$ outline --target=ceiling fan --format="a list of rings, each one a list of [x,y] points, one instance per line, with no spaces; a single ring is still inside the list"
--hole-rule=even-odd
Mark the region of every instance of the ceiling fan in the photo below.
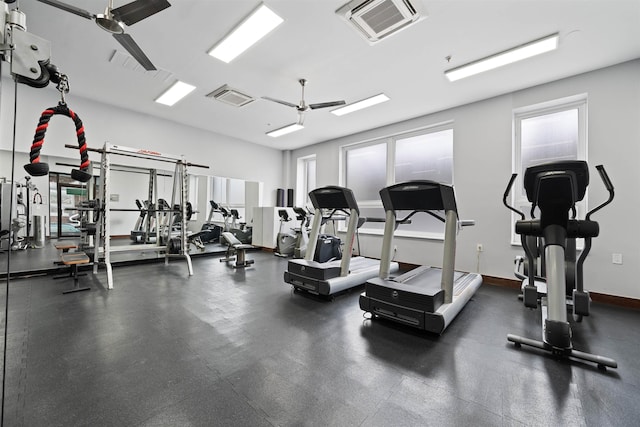
[[[146,18],[171,6],[167,0],[136,0],[114,9],[113,6],[113,0],[109,0],[106,8],[103,14],[93,14],[85,10],[72,5],[67,4],[57,0],[36,0],[38,1],[82,17],[87,19],[94,20],[99,27],[112,34],[115,39],[148,71],[156,70],[156,68],[130,35],[125,33],[125,25],[132,25]]]
[[[303,113],[310,109],[312,110],[322,108],[332,107],[336,106],[345,105],[346,102],[344,100],[320,103],[308,104],[305,102],[304,95],[304,91],[307,80],[305,79],[299,79],[298,82],[300,83],[302,91],[301,99],[299,103],[300,104],[296,104],[281,100],[273,98],[267,97],[261,97],[264,99],[281,104],[287,106],[295,108],[298,112],[299,119],[298,120],[298,124],[302,125],[304,118]]]

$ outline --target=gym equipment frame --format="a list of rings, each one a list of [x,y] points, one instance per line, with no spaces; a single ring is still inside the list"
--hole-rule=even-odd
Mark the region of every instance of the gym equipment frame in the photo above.
[[[188,194],[188,181],[187,166],[195,167],[208,168],[208,166],[200,165],[187,162],[183,156],[172,155],[145,149],[138,149],[105,143],[102,149],[89,149],[101,153],[101,178],[99,188],[99,200],[104,200],[103,214],[97,224],[96,231],[94,257],[94,274],[97,274],[99,264],[104,264],[107,272],[108,289],[113,289],[113,276],[110,256],[112,252],[151,250],[164,254],[166,266],[171,258],[183,258],[187,263],[189,276],[193,276],[193,269],[191,259],[187,249],[187,227],[186,223]],[[174,183],[171,206],[178,203],[181,209],[180,246],[177,253],[172,253],[169,249],[170,242],[174,246],[169,234],[164,246],[160,246],[160,238],[156,244],[142,245],[131,247],[112,248],[110,240],[111,230],[111,210],[110,206],[111,182],[110,178],[111,168],[110,155],[115,155],[167,162],[175,164]],[[173,223],[171,219],[176,213],[171,210],[169,224]],[[100,262],[101,256],[105,257],[104,261]]]

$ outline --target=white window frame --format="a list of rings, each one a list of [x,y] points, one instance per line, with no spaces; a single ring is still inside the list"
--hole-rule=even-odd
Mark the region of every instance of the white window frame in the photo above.
[[[310,162],[314,162],[316,166],[316,183],[317,181],[317,163],[316,154],[306,156],[297,158],[296,173],[296,206],[302,207],[306,206],[309,201],[308,193],[314,188],[309,188],[309,183],[307,178],[308,174],[308,170]]]
[[[530,205],[525,193],[523,184],[524,170],[522,170],[521,125],[522,120],[574,109],[578,109],[578,133],[577,160],[587,161],[588,133],[588,97],[586,93],[514,109],[513,114],[512,167],[513,172],[518,174],[511,191],[511,205],[518,208],[523,205]],[[511,213],[511,245],[521,246],[520,236],[515,233],[515,220],[520,219],[515,213]],[[587,200],[587,194],[584,199],[577,204],[577,218],[583,218],[586,212]],[[526,218],[530,218],[530,211],[525,211]]]
[[[346,145],[341,147],[340,158],[341,168],[340,185],[346,186],[347,168],[347,152],[351,149],[363,148],[363,147],[385,143],[387,155],[386,158],[386,186],[395,184],[395,174],[396,144],[397,140],[449,130],[452,130],[452,152],[455,141],[455,132],[453,121],[444,122],[399,133]],[[438,233],[430,232],[425,232],[403,229],[401,225],[395,232],[395,236],[444,241],[444,225],[443,231]],[[364,208],[382,208],[382,202],[379,198],[375,200],[358,200],[358,205],[361,210]],[[359,230],[360,234],[383,235],[383,229],[377,229],[367,228],[366,222]],[[343,232],[346,231],[346,225],[340,223],[339,231]],[[452,159],[452,182],[454,179],[454,162]]]

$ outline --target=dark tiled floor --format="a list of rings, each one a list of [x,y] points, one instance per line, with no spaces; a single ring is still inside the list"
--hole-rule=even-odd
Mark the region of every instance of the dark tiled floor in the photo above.
[[[594,304],[593,315],[574,327],[575,347],[617,359],[620,369],[601,372],[590,364],[563,361],[506,343],[507,332],[538,338],[540,322],[538,312],[524,309],[511,289],[484,286],[441,337],[426,335],[385,322],[364,320],[358,306],[358,291],[326,303],[292,293],[282,279],[287,260],[262,252],[249,255],[257,261],[253,269],[234,270],[212,257],[194,259],[194,276],[188,277],[183,261],[114,268],[114,290],[107,292],[105,272],[83,278],[93,288],[89,292],[61,295],[70,284],[52,280],[50,276],[12,280],[10,286],[5,418],[6,426],[212,426],[327,425],[342,426],[547,425],[636,426],[640,417],[639,311]]]

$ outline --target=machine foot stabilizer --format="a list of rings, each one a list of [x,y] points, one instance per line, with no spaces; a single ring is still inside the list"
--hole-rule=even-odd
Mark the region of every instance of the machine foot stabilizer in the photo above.
[[[521,345],[525,345],[536,348],[562,356],[567,358],[571,358],[588,361],[597,364],[598,369],[602,370],[606,370],[607,367],[613,368],[617,368],[617,362],[610,358],[584,352],[572,349],[562,349],[554,347],[541,341],[531,339],[511,334],[508,334],[507,339],[515,344],[516,347],[520,347]]]

